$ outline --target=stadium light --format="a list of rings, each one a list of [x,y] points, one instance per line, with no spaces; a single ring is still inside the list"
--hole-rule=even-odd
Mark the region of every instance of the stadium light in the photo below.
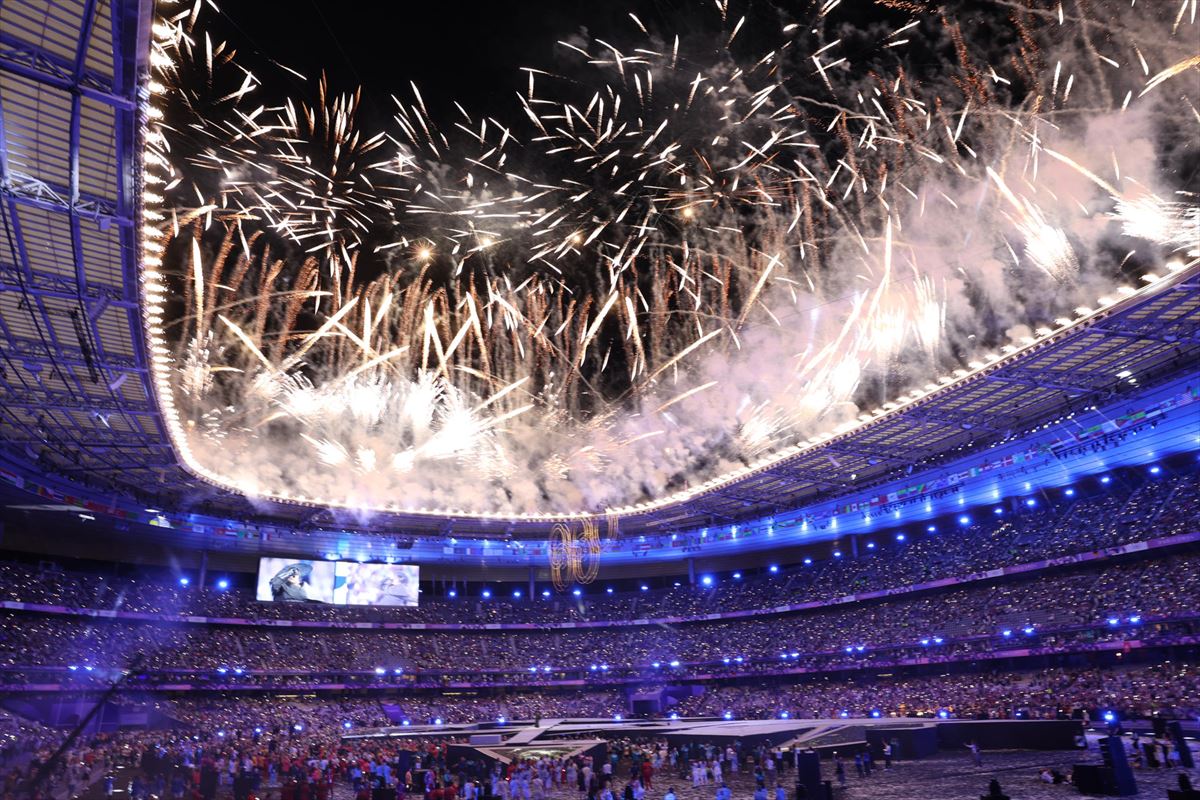
[[[961,525],[965,526],[970,525],[971,521],[970,517],[966,515],[961,515],[958,520]]]
[[[1150,467],[1149,471],[1152,475],[1156,475],[1160,474],[1161,468],[1157,465],[1155,465]]]
[[[572,594],[576,597],[580,597],[582,594],[582,590],[579,588],[575,588],[572,590]]]
[[[226,578],[222,578],[217,581],[216,585],[217,589],[223,591],[229,589],[229,582]]]
[[[490,599],[492,596],[492,592],[488,589],[484,589],[480,595],[485,599]]]
[[[813,563],[813,559],[810,557],[806,557],[803,561],[804,565],[810,565]]]
[[[648,586],[644,584],[640,585],[640,590],[644,592],[649,590]]]
[[[1111,480],[1111,476],[1105,475],[1100,477],[1100,483],[1107,485]]]
[[[906,535],[902,532],[896,534],[895,538],[897,542],[902,542],[906,540]]]
[[[868,542],[866,545],[867,549],[875,549],[875,543],[873,542]]]
[[[773,574],[778,573],[779,569],[778,565],[773,564],[769,566],[769,572]]]
[[[711,587],[714,581],[712,576],[706,575],[701,577],[701,584],[706,587]]]
[[[189,578],[185,576],[179,577],[179,582],[180,586],[185,588],[189,586],[190,582]]]
[[[610,595],[614,593],[614,591],[613,587],[606,587],[606,593]]]
[[[452,598],[452,599],[457,597],[457,591],[454,589],[450,589],[447,594],[448,594],[448,597]]]
[[[732,712],[727,710],[723,714],[723,719],[728,720],[732,720],[733,716]]]
[[[734,572],[731,577],[735,580],[741,580],[742,576],[741,572],[740,571],[738,572]]]
[[[512,595],[514,598],[518,599],[522,597],[522,593],[520,589],[517,589],[513,590]]]

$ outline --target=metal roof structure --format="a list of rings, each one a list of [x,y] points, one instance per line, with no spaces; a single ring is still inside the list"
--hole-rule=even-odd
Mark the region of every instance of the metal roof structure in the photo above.
[[[105,489],[117,485],[154,486],[175,463],[150,392],[138,302],[136,248],[136,156],[138,71],[150,13],[149,4],[131,0],[90,0],[59,2],[48,0],[5,0],[0,6],[0,360],[0,435],[5,447],[32,466]]]
[[[99,494],[119,495],[236,518],[261,517],[263,504],[199,481],[183,467],[173,449],[156,402],[139,301],[140,83],[144,79],[152,10],[149,0],[4,0],[0,5],[0,344],[0,452],[6,464],[33,474],[56,475]],[[897,399],[840,432],[809,441],[770,463],[749,468],[696,491],[639,506],[621,514],[622,533],[656,532],[759,517],[834,495],[851,494],[917,464],[931,464],[1020,434],[1048,418],[1137,389],[1118,373],[1133,368],[1142,386],[1191,368],[1200,360],[1200,267],[1192,263],[1036,337],[1035,341]],[[498,527],[517,537],[546,537],[553,520],[453,518],[399,514],[376,516],[371,528],[423,534],[496,535]],[[285,524],[336,524],[338,512],[296,504],[275,504],[270,517]]]

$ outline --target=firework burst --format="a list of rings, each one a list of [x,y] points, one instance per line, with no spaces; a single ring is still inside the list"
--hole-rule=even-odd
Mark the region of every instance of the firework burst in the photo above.
[[[1195,18],[1155,21],[1113,2],[1108,53],[1080,40],[1101,23],[1031,7],[1009,11],[1016,38],[1001,60],[975,53],[954,18],[917,13],[908,23],[871,35],[869,63],[856,65],[844,54],[835,2],[771,35],[777,46],[751,60],[728,49],[745,24],[722,3],[718,54],[691,58],[673,35],[648,34],[626,49],[577,37],[560,44],[576,63],[556,71],[529,69],[519,128],[462,110],[447,126],[434,121],[417,86],[397,94],[392,126],[371,133],[358,129],[358,93],[332,94],[321,77],[314,103],[255,104],[258,78],[238,68],[230,47],[211,41],[195,8],[167,14],[156,26],[155,68],[172,113],[151,121],[146,171],[151,200],[165,196],[165,214],[148,207],[148,252],[176,290],[150,296],[154,318],[171,311],[161,363],[173,366],[169,391],[192,466],[255,494],[358,507],[507,515],[602,511],[664,497],[855,419],[859,406],[963,364],[974,348],[999,344],[1002,331],[1073,305],[1081,284],[1119,277],[1103,251],[1110,238],[1137,240],[1144,262],[1196,250],[1196,206],[1160,197],[1152,157],[1121,160],[1092,135],[1100,120],[1144,113],[1186,119],[1190,101],[1156,100],[1166,83],[1196,68],[1186,44]],[[950,41],[944,75],[919,83],[906,66],[905,50]],[[1158,34],[1162,63],[1151,79],[1144,44]]]

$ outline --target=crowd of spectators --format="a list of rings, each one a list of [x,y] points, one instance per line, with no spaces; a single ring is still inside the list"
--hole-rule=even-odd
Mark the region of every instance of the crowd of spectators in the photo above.
[[[125,678],[122,696],[163,714],[171,729],[93,736],[77,744],[49,782],[60,790],[98,780],[118,766],[137,765],[144,794],[159,793],[176,781],[198,786],[254,780],[302,786],[314,799],[338,780],[350,784],[411,747],[435,763],[445,752],[432,742],[347,743],[346,733],[376,726],[628,715],[631,695],[660,697],[664,714],[747,718],[893,716],[1047,718],[1116,712],[1124,717],[1200,716],[1200,673],[1185,659],[1163,660],[1200,644],[1200,550],[1193,544],[1097,563],[1081,563],[906,592],[868,602],[843,602],[849,594],[904,587],[1194,530],[1200,517],[1200,478],[1186,475],[1149,480],[1140,485],[998,507],[1000,511],[941,532],[914,532],[902,541],[885,533],[859,552],[740,581],[550,601],[429,598],[416,609],[368,609],[256,603],[246,593],[12,562],[0,564],[0,599],[86,609],[238,618],[249,624],[99,617],[72,612],[0,611],[0,683],[23,692],[88,690]],[[64,732],[0,711],[0,790],[15,797],[60,741]],[[603,627],[440,630],[274,626],[260,623],[281,617],[313,620],[484,623],[605,620]],[[1065,657],[1104,648],[1120,656],[1137,647],[1152,665],[1102,669],[1100,659]],[[1063,656],[1046,664],[1092,664],[1015,671],[1021,653]],[[761,610],[740,619],[700,619],[716,610]],[[775,612],[775,606],[806,601],[824,603],[806,611]],[[202,693],[170,690],[169,683],[207,689]],[[235,684],[257,689],[258,694],[230,691]],[[355,696],[336,694],[341,685],[356,688]]]
[[[725,580],[711,587],[689,585],[610,594],[593,591],[583,596],[523,597],[520,601],[501,596],[448,598],[424,595],[416,608],[369,608],[260,603],[247,591],[199,586],[185,588],[162,576],[116,577],[15,563],[0,563],[0,599],[81,608],[240,618],[481,624],[559,622],[601,620],[619,624],[630,620],[698,616],[719,611],[768,609],[786,603],[825,600],[859,592],[899,588],[1003,567],[1193,531],[1200,518],[1200,473],[1150,478],[1135,488],[1117,480],[1088,497],[1041,497],[1030,507],[1000,507],[1004,514],[983,513],[966,525],[954,524],[954,529],[934,532],[910,527],[902,543],[882,530],[877,547],[860,549],[858,557],[829,558],[746,581]]]
[[[1154,559],[1033,574],[996,583],[970,584],[869,603],[835,605],[792,614],[720,621],[696,621],[683,624],[570,630],[435,631],[279,628],[247,625],[163,624],[20,612],[0,614],[0,666],[7,677],[36,668],[127,668],[140,653],[139,671],[188,671],[207,674],[206,679],[248,680],[251,672],[384,674],[400,682],[472,672],[498,672],[546,681],[569,675],[600,679],[701,670],[707,674],[740,674],[779,670],[868,667],[910,657],[951,660],[1012,648],[1035,648],[1045,651],[1079,649],[1105,642],[1179,640],[1200,633],[1200,614],[1193,599],[1200,596],[1200,553],[1191,551]]]
[[[349,784],[377,773],[378,764],[392,763],[386,779],[393,784],[413,781],[406,771],[435,768],[437,785],[489,779],[486,775],[446,775],[464,767],[446,762],[446,745],[456,740],[454,733],[435,740],[419,732],[408,738],[352,738],[377,726],[462,723],[619,716],[625,713],[625,697],[615,692],[568,692],[486,697],[376,699],[218,696],[155,701],[172,722],[168,729],[84,734],[52,770],[46,789],[68,797],[82,787],[105,780],[123,767],[138,783],[120,787],[125,792],[163,795],[178,780],[197,789],[242,786],[308,786],[291,796],[328,797],[334,783]],[[1200,671],[1193,665],[1165,662],[1156,665],[1114,670],[1058,669],[846,681],[826,679],[801,683],[712,686],[662,710],[672,717],[780,718],[929,717],[1004,719],[1074,718],[1089,721],[1113,712],[1123,720],[1156,716],[1194,718],[1200,714]],[[66,733],[0,713],[0,797],[28,797],[28,783],[64,739]],[[663,746],[657,769],[671,759]]]
[[[422,731],[406,738],[352,738],[378,726],[531,721],[558,718],[619,718],[626,713],[627,697],[617,692],[565,692],[487,696],[350,698],[210,696],[151,701],[171,722],[166,729],[83,734],[50,770],[38,793],[28,787],[66,735],[66,730],[52,729],[0,712],[0,798],[70,797],[93,784],[141,799],[153,796],[252,797],[271,786],[272,796],[316,799],[335,796],[334,788],[344,786],[355,797],[370,797],[370,784],[405,785],[420,795],[431,785],[464,788],[467,782],[525,780],[508,773],[492,776],[481,766],[448,761],[447,744],[464,739],[465,733],[435,739]],[[1168,662],[1117,670],[1067,669],[926,676],[710,686],[663,708],[664,717],[778,718],[929,717],[1005,719],[1073,718],[1088,721],[1112,712],[1124,720],[1153,717],[1194,718],[1200,715],[1200,672],[1193,665]],[[558,783],[586,762],[569,763],[551,755],[513,767]],[[670,765],[683,775],[689,756],[671,752],[658,744],[651,773]],[[612,751],[629,757],[631,749],[616,742]],[[484,786],[476,797],[492,793]],[[496,797],[511,796],[500,788]]]
[[[820,718],[891,716],[948,716],[960,718],[1008,719],[1050,719],[1086,715],[1095,720],[1108,710],[1125,719],[1154,717],[1193,719],[1200,717],[1200,671],[1195,664],[1168,661],[1151,666],[1120,669],[1087,669],[1057,668],[1031,672],[994,672],[913,677],[865,677],[852,681],[825,679],[792,684],[767,683],[709,687],[705,692],[687,698],[674,710],[682,716],[719,716],[728,713],[739,718],[776,718],[787,712],[789,717]]]

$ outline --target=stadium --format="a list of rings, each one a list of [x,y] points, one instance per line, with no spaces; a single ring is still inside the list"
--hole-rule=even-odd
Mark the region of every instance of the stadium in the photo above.
[[[1101,0],[755,0],[444,4],[398,9],[185,0],[0,0],[0,797],[428,800],[779,800],[909,798],[1200,797],[1200,449],[1200,33],[1196,2]]]

